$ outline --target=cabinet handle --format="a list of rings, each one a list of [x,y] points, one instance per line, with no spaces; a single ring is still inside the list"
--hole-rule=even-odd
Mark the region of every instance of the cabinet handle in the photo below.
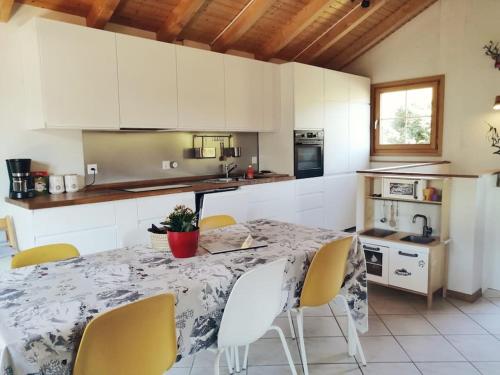
[[[419,182],[418,181],[414,181],[414,199],[418,199],[417,191],[417,187]]]
[[[380,252],[380,248],[378,247],[373,247],[365,245],[363,245],[363,248],[367,250],[376,251]]]
[[[396,269],[394,273],[399,276],[411,276],[412,274],[412,273],[403,268],[401,269]]]
[[[398,254],[403,256],[412,257],[416,257],[414,258],[418,257],[418,254],[414,254],[408,253],[401,251],[399,251]]]

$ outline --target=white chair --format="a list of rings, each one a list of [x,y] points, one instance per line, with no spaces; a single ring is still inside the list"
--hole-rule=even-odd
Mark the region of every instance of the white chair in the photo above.
[[[287,259],[283,258],[258,267],[247,272],[238,279],[233,288],[226,305],[218,334],[217,351],[214,367],[214,374],[219,375],[219,364],[221,355],[225,352],[231,372],[233,362],[236,366],[236,371],[240,372],[237,346],[245,346],[245,352],[243,368],[247,368],[249,345],[259,339],[269,330],[274,330],[278,332],[293,375],[297,374],[295,367],[282,330],[277,326],[272,325],[274,320],[281,311],[282,287],[284,271]]]

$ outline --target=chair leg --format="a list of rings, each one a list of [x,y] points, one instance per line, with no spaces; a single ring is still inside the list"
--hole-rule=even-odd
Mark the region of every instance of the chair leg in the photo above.
[[[234,373],[234,369],[233,364],[231,357],[231,351],[229,347],[226,351],[225,349],[225,353],[228,369],[229,374],[233,374]]]
[[[236,373],[240,373],[241,369],[240,370],[239,352],[239,348],[238,346],[234,346],[233,348],[234,354],[234,359],[235,369]]]
[[[219,375],[219,368],[220,358],[223,352],[225,351],[224,348],[218,350],[215,358],[214,367],[214,375]]]
[[[302,359],[303,365],[303,369],[304,375],[308,375],[308,366],[306,353],[304,339],[303,315],[303,309],[299,308],[296,315],[298,333],[299,337],[300,351]]]
[[[348,351],[350,356],[354,356],[357,353],[362,364],[366,367],[366,361],[365,357],[354,321],[350,313],[349,308],[347,301],[343,295],[336,296],[341,299],[343,303],[346,310],[347,317],[348,323]]]
[[[290,352],[284,335],[283,332],[280,327],[276,326],[271,326],[270,329],[272,329],[278,332],[284,350],[292,373],[293,375],[297,375],[296,369]]]
[[[296,338],[293,325],[292,319],[291,310],[287,310],[287,315],[289,323],[291,335],[293,340],[294,339],[295,340]]]
[[[248,360],[249,346],[250,345],[246,345],[245,348],[244,360],[242,369],[245,370],[247,369]]]

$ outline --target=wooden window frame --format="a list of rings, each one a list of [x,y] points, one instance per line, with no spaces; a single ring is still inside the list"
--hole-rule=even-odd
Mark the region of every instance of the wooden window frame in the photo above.
[[[371,156],[404,156],[408,155],[421,156],[442,156],[443,123],[445,75],[432,76],[375,84],[371,86],[371,100],[372,104],[371,119]],[[423,88],[421,87],[433,87],[432,115],[431,122],[431,140],[430,144],[382,145],[379,144],[379,135],[380,127],[378,126],[380,109],[379,100],[381,93],[409,89]]]

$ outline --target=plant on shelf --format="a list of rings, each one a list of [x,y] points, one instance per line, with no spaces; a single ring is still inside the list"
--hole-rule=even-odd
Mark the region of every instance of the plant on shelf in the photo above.
[[[198,215],[194,211],[187,207],[182,205],[178,205],[174,209],[162,224],[166,226],[167,230],[168,242],[173,255],[178,258],[185,258],[194,256],[198,247],[199,233],[199,229],[197,225],[197,219]]]

